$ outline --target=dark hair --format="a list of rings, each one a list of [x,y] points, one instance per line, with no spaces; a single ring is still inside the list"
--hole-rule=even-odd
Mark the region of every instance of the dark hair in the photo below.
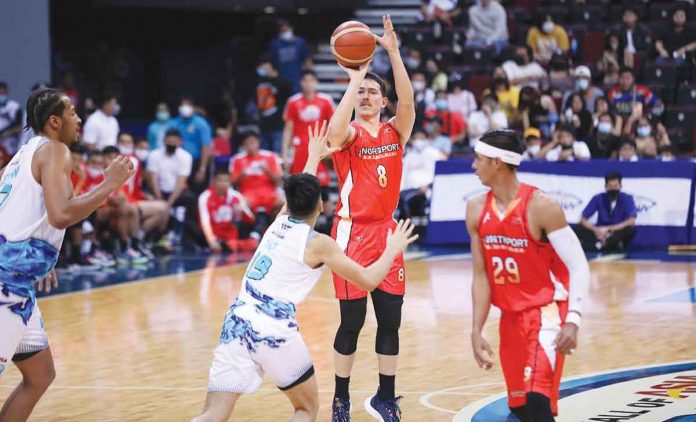
[[[672,17],[679,11],[683,11],[685,15],[687,22],[689,19],[689,10],[683,5],[679,5],[673,9],[672,12]]]
[[[375,73],[371,72],[367,72],[365,76],[365,79],[369,79],[374,81],[379,85],[381,96],[386,97],[387,95],[387,87],[386,83],[383,78],[382,78],[378,75]]]
[[[612,180],[618,180],[620,184],[622,181],[622,175],[618,172],[615,171],[611,171],[606,173],[604,178],[605,180],[605,184]]]
[[[630,73],[635,79],[635,72],[632,68],[624,66],[624,67],[621,68],[619,74],[621,75],[625,73]]]
[[[8,84],[6,82],[2,81],[0,81],[0,89],[4,89],[7,90],[8,88]]]
[[[262,64],[268,63],[275,67],[273,64],[273,63],[270,56],[266,54],[262,54],[259,58],[257,64],[261,65]]]
[[[560,124],[556,126],[555,131],[557,132],[562,131],[570,133],[574,137],[576,133],[576,130],[572,123],[563,123],[565,124]]]
[[[136,141],[136,139],[134,135],[131,133],[130,132],[122,131],[123,132],[119,132],[117,136],[117,140],[118,140],[122,137],[120,136],[126,135],[130,136],[133,140],[135,145]]]
[[[71,153],[76,154],[83,154],[86,152],[86,148],[81,144],[80,143],[76,143],[72,145],[71,145],[69,149],[70,149]]]
[[[169,128],[165,133],[165,138],[171,136],[173,136],[181,138],[181,135],[178,129],[174,128]]]
[[[479,141],[492,146],[508,151],[514,152],[519,154],[523,154],[526,148],[525,145],[517,134],[517,133],[511,130],[499,129],[501,130],[494,130],[487,132],[483,135],[481,137]],[[508,163],[504,163],[512,170],[516,170],[517,166]]]
[[[437,123],[442,126],[444,123],[443,119],[437,115],[433,115],[428,117],[425,120],[431,123]]]
[[[101,108],[105,103],[117,98],[115,94],[111,92],[102,92],[98,99],[98,106]]]
[[[114,153],[118,155],[120,152],[118,148],[114,146],[110,145],[111,146],[107,146],[102,149],[102,153],[103,155],[114,154]]]
[[[60,117],[63,113],[65,109],[64,94],[56,89],[45,88],[33,92],[28,99],[26,107],[27,113],[27,123],[26,128],[30,128],[37,134],[42,132],[48,120],[52,116],[56,116]]]
[[[287,201],[287,206],[291,216],[301,219],[309,217],[316,209],[317,205],[321,199],[321,189],[318,178],[312,175],[305,173],[299,173],[291,176],[287,178],[284,184],[284,190]]]
[[[256,131],[250,130],[251,131],[247,131],[240,134],[240,139],[239,137],[240,144],[245,144],[246,140],[252,137],[254,137],[260,140],[260,135]]]
[[[283,26],[287,26],[291,28],[295,28],[294,27],[290,21],[286,19],[279,19],[277,22],[278,29],[279,28]]]
[[[638,13],[637,8],[629,4],[626,4],[622,9],[622,16],[627,12],[629,11],[638,16]]]
[[[625,145],[629,145],[636,149],[636,144],[634,141],[630,140],[625,140],[619,144],[619,150]]]
[[[87,160],[95,156],[101,156],[103,155],[102,151],[98,150],[88,150],[87,153]]]
[[[597,117],[598,121],[602,118],[602,117],[607,116],[610,118],[612,125],[614,125],[616,120],[614,115],[610,113],[602,113]]]
[[[483,97],[481,101],[482,104],[485,100],[492,100],[496,102],[497,103],[499,102],[497,94],[496,94],[493,92],[491,92]]]
[[[301,73],[301,79],[308,75],[310,75],[314,77],[316,79],[318,79],[316,72],[310,69],[303,69]]]
[[[215,169],[214,176],[226,175],[226,176],[230,174],[228,166],[220,165],[222,166],[217,166]]]

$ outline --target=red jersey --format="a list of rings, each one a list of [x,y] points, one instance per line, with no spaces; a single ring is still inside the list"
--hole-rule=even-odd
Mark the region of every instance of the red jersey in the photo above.
[[[359,223],[379,222],[392,218],[398,204],[403,166],[403,150],[398,132],[392,123],[381,123],[375,138],[364,128],[354,121],[350,124],[355,130],[355,135],[341,151],[334,153],[332,158],[339,185],[339,198],[336,209],[336,215],[341,218],[349,218]]]
[[[451,137],[456,137],[467,130],[467,124],[463,117],[457,112],[446,110],[439,110],[426,113],[426,117],[437,116],[441,118],[443,122],[441,129],[441,134]]]
[[[244,211],[247,207],[246,202],[241,194],[233,189],[229,188],[226,195],[222,196],[218,195],[216,187],[212,186],[199,196],[198,203],[199,215],[201,224],[204,229],[209,227],[217,238],[227,240],[238,238],[237,229],[234,223],[241,220],[245,214]]]
[[[567,269],[558,256],[550,243],[540,242],[532,236],[528,226],[527,215],[528,205],[537,188],[526,184],[521,184],[515,198],[503,213],[499,212],[492,191],[488,193],[480,216],[478,228],[487,276],[492,291],[491,302],[503,311],[517,312],[546,305],[554,301],[556,289],[563,287],[567,293],[569,286],[569,275]]]
[[[273,152],[260,149],[258,154],[254,156],[242,152],[234,156],[230,163],[230,172],[232,181],[236,179],[243,173],[247,174],[238,183],[238,190],[243,194],[256,190],[275,191],[275,185],[270,177],[263,168],[264,165],[273,173],[280,175],[280,158]]]
[[[145,196],[142,191],[142,178],[143,168],[142,164],[134,154],[129,155],[134,165],[136,171],[135,175],[128,180],[125,184],[123,188],[124,192],[129,200],[129,202],[136,202],[140,200],[144,200]]]
[[[85,177],[81,177],[73,170],[70,175],[71,181],[73,188],[73,192],[75,196],[78,196],[85,192],[86,181],[87,179],[86,170],[86,166],[81,164],[83,175]]]

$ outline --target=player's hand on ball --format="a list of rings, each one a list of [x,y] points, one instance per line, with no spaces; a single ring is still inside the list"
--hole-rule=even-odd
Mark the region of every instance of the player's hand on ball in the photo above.
[[[556,339],[555,342],[557,349],[559,352],[565,355],[572,354],[574,350],[577,346],[577,340],[578,326],[572,323],[567,323],[562,329]]]
[[[349,75],[350,79],[358,79],[363,80],[368,70],[372,60],[371,58],[370,60],[363,64],[357,69],[346,67],[339,63],[338,65]]]
[[[58,288],[58,281],[56,272],[53,269],[49,274],[42,279],[36,281],[37,289],[39,291],[45,291],[46,293],[50,292],[52,288]]]
[[[484,337],[480,334],[472,334],[472,348],[474,352],[474,356],[476,361],[480,368],[488,370],[492,367],[493,363],[493,358],[494,354],[492,349],[490,345]]]
[[[398,52],[398,39],[392,23],[390,15],[383,16],[384,35],[381,37],[373,34],[377,42],[389,53]]]
[[[111,184],[116,189],[120,188],[123,184],[135,174],[135,170],[133,162],[129,157],[120,155],[104,170],[105,177],[105,181]]]
[[[340,151],[341,147],[330,147],[327,135],[328,133],[328,127],[327,122],[325,119],[320,126],[319,120],[315,124],[313,129],[311,125],[308,129],[309,139],[309,145],[308,147],[310,156],[318,158],[322,160],[329,157],[334,153]]]
[[[418,239],[419,235],[412,235],[416,225],[412,224],[410,219],[404,220],[399,220],[395,229],[388,232],[387,239],[387,246],[390,246],[400,251],[404,251],[411,243]]]

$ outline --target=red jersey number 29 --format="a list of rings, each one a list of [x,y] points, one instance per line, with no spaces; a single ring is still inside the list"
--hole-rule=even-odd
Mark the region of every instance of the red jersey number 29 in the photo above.
[[[388,184],[387,173],[386,167],[384,165],[380,164],[376,167],[378,178],[378,180],[379,186],[382,188],[386,188]]]
[[[507,283],[514,284],[520,284],[521,279],[518,265],[514,258],[508,257],[504,259],[500,257],[494,256],[492,258],[492,263],[494,271],[494,284],[503,285]]]

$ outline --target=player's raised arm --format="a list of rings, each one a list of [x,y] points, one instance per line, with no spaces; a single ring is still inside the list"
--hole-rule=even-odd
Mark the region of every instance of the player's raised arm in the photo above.
[[[388,234],[386,247],[380,258],[368,267],[363,267],[347,257],[335,241],[324,234],[319,234],[310,240],[305,251],[304,260],[306,264],[314,268],[324,263],[334,272],[364,290],[372,291],[383,281],[393,264],[394,259],[419,237],[412,234],[415,226],[408,220],[400,220],[394,230]]]
[[[341,100],[335,110],[329,123],[328,130],[328,139],[332,147],[341,147],[354,136],[354,129],[349,126],[360,86],[369,68],[371,60],[356,69],[347,68],[339,64],[349,75],[350,81],[346,90]]]
[[[396,94],[398,99],[397,104],[396,116],[394,118],[394,124],[399,134],[403,146],[410,138],[416,116],[414,94],[412,85],[398,48],[398,40],[390,16],[388,15],[383,17],[384,33],[382,37],[374,36],[378,42],[388,53],[394,77]]]
[[[482,254],[478,230],[479,218],[483,203],[483,196],[467,203],[466,223],[470,238],[473,267],[472,294],[473,312],[472,332],[471,337],[475,360],[480,367],[486,369],[492,368],[493,360],[493,350],[483,336],[482,332],[489,313],[491,302],[491,289],[486,275],[484,258]]]

